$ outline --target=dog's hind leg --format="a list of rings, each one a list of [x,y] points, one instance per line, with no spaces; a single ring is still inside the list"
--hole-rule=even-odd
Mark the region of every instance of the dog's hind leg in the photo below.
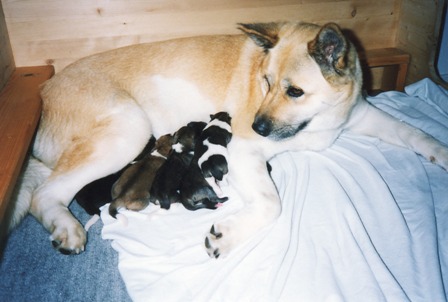
[[[349,126],[349,130],[353,132],[378,138],[385,142],[409,149],[425,158],[429,161],[438,165],[448,171],[448,146],[446,146],[431,136],[420,130],[410,125],[395,118],[364,101],[357,105],[351,119]]]
[[[23,171],[18,180],[11,199],[13,200],[12,204],[14,205],[13,214],[9,223],[8,230],[10,232],[19,224],[28,213],[30,209],[31,202],[33,191],[47,179],[51,173],[51,170],[41,162],[31,156],[24,165]]]
[[[86,240],[85,230],[67,208],[75,194],[88,183],[119,170],[135,158],[144,147],[150,136],[150,127],[147,117],[137,105],[129,105],[114,111],[102,120],[94,124],[84,136],[73,136],[71,143],[66,146],[56,163],[51,174],[35,191],[32,199],[30,212],[34,215],[51,234],[50,238],[54,247],[64,254],[71,254],[83,251]]]

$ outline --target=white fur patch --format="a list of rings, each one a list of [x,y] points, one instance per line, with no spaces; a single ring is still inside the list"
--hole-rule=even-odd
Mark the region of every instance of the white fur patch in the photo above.
[[[216,126],[220,128],[224,129],[230,133],[232,133],[231,126],[227,123],[223,121],[216,119],[214,119],[208,123],[204,129],[204,130],[212,126]]]
[[[181,143],[177,143],[173,145],[172,148],[175,152],[180,153],[182,153],[183,149],[183,145]]]
[[[224,197],[225,196],[222,190],[218,184],[217,183],[214,177],[206,177],[205,179],[207,182],[212,188],[216,195],[220,198]]]
[[[168,158],[165,156],[164,156],[157,151],[159,150],[154,150],[151,154],[151,155],[156,157],[160,157],[164,159]]]
[[[204,142],[204,145],[208,147],[207,151],[200,157],[198,161],[198,165],[201,167],[202,165],[210,156],[215,155],[222,155],[227,158],[228,152],[227,148],[223,146],[210,143],[207,138]]]
[[[153,133],[156,137],[173,132],[192,121],[198,121],[207,119],[211,113],[216,112],[217,109],[213,102],[203,94],[195,83],[181,78],[168,77],[161,75],[156,75],[149,78],[144,78],[136,86],[145,88],[144,90],[135,92],[140,100],[146,100],[150,97],[151,101],[144,101],[142,105],[151,122]]]

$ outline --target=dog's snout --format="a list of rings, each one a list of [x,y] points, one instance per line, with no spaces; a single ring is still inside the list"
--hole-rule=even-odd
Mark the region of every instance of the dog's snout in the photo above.
[[[266,137],[267,136],[271,133],[273,125],[272,121],[271,120],[261,116],[257,116],[254,121],[252,125],[252,129],[257,133],[262,136]]]

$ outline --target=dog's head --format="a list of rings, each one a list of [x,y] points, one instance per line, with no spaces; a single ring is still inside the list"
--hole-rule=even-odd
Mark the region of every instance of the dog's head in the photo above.
[[[280,140],[292,137],[300,131],[312,131],[327,130],[340,127],[345,121],[360,93],[362,82],[361,68],[355,48],[346,38],[339,27],[331,22],[321,27],[317,25],[305,23],[269,23],[267,24],[240,24],[240,29],[258,45],[263,53],[263,58],[257,75],[257,84],[263,97],[263,101],[255,116],[252,127],[256,133],[274,140]]]

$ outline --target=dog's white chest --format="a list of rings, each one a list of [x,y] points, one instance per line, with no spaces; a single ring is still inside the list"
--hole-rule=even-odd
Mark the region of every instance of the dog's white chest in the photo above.
[[[153,132],[156,137],[167,133],[171,133],[191,121],[204,121],[208,119],[210,114],[213,114],[217,109],[213,102],[202,93],[199,87],[194,83],[184,79],[167,77],[160,75],[155,75],[144,80],[137,86],[141,88],[141,93],[136,91],[142,106],[149,116],[153,128]]]

